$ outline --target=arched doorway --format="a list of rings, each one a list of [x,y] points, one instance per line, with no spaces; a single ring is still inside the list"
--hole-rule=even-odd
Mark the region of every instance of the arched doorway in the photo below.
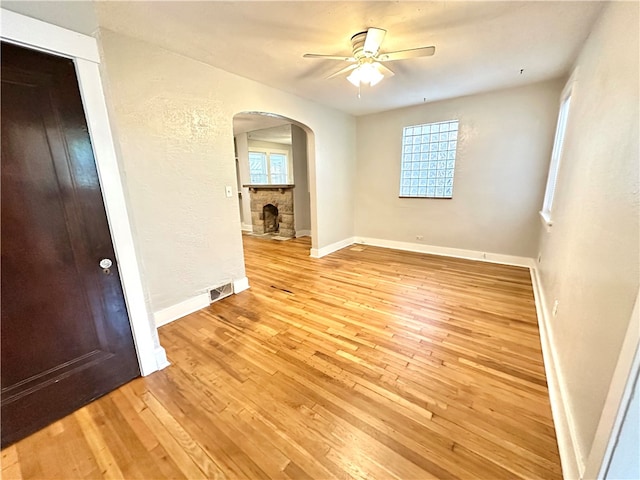
[[[257,112],[242,112],[233,117],[233,127],[237,178],[239,197],[239,211],[243,233],[262,236],[270,236],[279,240],[315,235],[315,207],[312,194],[315,187],[311,170],[313,150],[313,133],[308,127],[292,119],[271,113]],[[269,214],[265,224],[265,212],[273,212],[270,208],[265,210],[266,204],[275,207],[278,212],[275,221],[277,228],[274,232],[273,219]]]

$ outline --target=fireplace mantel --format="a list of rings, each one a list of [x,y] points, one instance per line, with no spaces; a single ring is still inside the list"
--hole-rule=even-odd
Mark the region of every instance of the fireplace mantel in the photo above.
[[[278,190],[282,193],[285,189],[293,189],[295,185],[293,184],[246,184],[242,186],[245,188],[249,188],[249,190],[254,192],[258,190]]]

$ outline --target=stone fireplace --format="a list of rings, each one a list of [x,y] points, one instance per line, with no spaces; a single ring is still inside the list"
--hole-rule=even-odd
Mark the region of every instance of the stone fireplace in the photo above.
[[[242,186],[249,188],[250,194],[252,229],[254,234],[276,234],[283,237],[295,237],[293,198],[293,191],[294,185],[287,184],[277,185],[250,184]]]

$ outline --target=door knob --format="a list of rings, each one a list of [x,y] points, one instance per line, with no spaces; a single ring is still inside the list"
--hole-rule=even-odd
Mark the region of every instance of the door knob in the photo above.
[[[111,260],[107,258],[102,258],[104,259],[100,260],[99,265],[102,269],[107,269],[111,267],[112,266],[112,262]]]

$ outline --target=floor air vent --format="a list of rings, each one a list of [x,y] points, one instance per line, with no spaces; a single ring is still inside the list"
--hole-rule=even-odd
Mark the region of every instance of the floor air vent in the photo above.
[[[227,284],[213,288],[209,291],[211,304],[212,303],[226,297],[231,295],[233,292],[233,286],[232,282]]]

